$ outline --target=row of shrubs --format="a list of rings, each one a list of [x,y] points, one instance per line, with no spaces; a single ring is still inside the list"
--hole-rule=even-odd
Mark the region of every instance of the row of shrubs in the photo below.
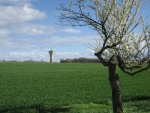
[[[13,60],[0,60],[0,62],[47,62],[43,60],[38,61],[30,60],[21,61]]]
[[[100,61],[98,59],[94,58],[90,58],[80,57],[82,58],[77,58],[71,59],[67,58],[69,59],[60,59],[60,63],[100,63]]]

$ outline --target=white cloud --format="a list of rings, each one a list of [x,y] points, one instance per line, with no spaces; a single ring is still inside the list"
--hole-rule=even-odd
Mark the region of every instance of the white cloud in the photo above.
[[[26,4],[31,5],[30,2],[33,1],[38,1],[36,0],[0,0],[0,5],[21,5]]]
[[[68,33],[78,34],[82,32],[81,31],[76,29],[70,28],[68,28],[60,31]]]
[[[14,45],[10,38],[6,36],[5,37],[4,39],[1,39],[0,44],[0,50],[5,50],[5,49],[10,47],[11,49],[12,45]]]
[[[10,34],[10,31],[8,29],[4,28],[2,29],[1,27],[0,32],[0,37],[3,37]]]
[[[68,37],[56,37],[54,36],[52,37],[45,38],[44,42],[45,44],[60,45],[73,45],[71,46],[76,45],[82,45],[87,44],[91,42],[91,39],[93,42],[94,36],[74,36],[70,37],[72,36]]]
[[[33,8],[26,5],[22,6],[0,6],[0,10],[2,11],[0,14],[0,26],[9,26],[11,24],[16,24],[29,21],[36,19],[41,19],[45,18],[46,14],[45,13]]]
[[[11,37],[7,32],[5,33],[6,32],[2,33],[0,29],[0,41],[1,39],[0,44],[0,52],[5,51],[13,50],[13,51],[17,50],[21,50],[22,48],[22,50],[31,49],[36,49],[37,47],[38,46],[34,43],[37,41],[32,38],[22,38],[16,39]]]
[[[4,29],[0,28],[0,50],[5,49],[3,48],[8,47],[11,43],[12,45],[11,38],[8,36],[10,35],[10,31],[8,29],[2,28]]]
[[[43,25],[33,24],[21,24],[13,26],[12,27],[11,31],[15,33],[21,34],[36,35],[50,34],[54,32],[55,32],[54,28],[50,26]]]
[[[3,61],[1,60],[12,61],[10,60],[23,61],[30,60],[39,61],[43,60],[47,61],[49,58],[49,57],[48,53],[44,52],[1,52],[0,55],[0,60]]]

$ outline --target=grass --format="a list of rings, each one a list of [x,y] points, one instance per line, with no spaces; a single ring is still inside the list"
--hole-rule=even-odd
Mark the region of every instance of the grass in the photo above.
[[[85,64],[77,63],[60,64],[38,63],[0,63],[0,92],[1,90],[0,97],[0,113],[59,113],[63,112],[72,113],[112,113],[111,102],[111,92],[108,80],[108,75],[107,68],[102,66],[101,64],[97,64],[90,63],[92,64],[84,63]],[[150,87],[149,89],[150,83],[150,71],[146,71],[132,77],[123,73],[118,69],[118,72],[120,76],[121,92],[123,100],[124,109],[126,113],[135,113],[139,112],[146,113],[150,112]]]

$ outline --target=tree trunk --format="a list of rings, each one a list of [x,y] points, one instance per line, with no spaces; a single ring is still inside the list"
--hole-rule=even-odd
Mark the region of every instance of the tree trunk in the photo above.
[[[123,113],[122,104],[120,92],[119,77],[117,73],[116,72],[116,64],[117,64],[113,57],[112,57],[109,62],[109,81],[111,86],[112,92],[112,97],[113,111],[115,113]]]

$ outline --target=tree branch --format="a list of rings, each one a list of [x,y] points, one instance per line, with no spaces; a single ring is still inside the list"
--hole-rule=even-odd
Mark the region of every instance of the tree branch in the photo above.
[[[108,66],[109,64],[109,62],[105,60],[102,56],[103,51],[105,51],[105,48],[102,48],[99,52],[95,53],[95,56],[99,57],[98,58],[104,66]]]
[[[117,57],[118,59],[118,65],[119,67],[123,72],[128,74],[132,76],[136,74],[146,70],[150,68],[150,60],[147,61],[148,65],[145,67],[143,69],[141,65],[137,66],[135,66],[127,67],[124,62],[122,58],[118,55]],[[134,69],[135,67],[136,69],[139,68],[140,68],[140,69],[134,72],[130,72],[126,70],[129,69]]]

